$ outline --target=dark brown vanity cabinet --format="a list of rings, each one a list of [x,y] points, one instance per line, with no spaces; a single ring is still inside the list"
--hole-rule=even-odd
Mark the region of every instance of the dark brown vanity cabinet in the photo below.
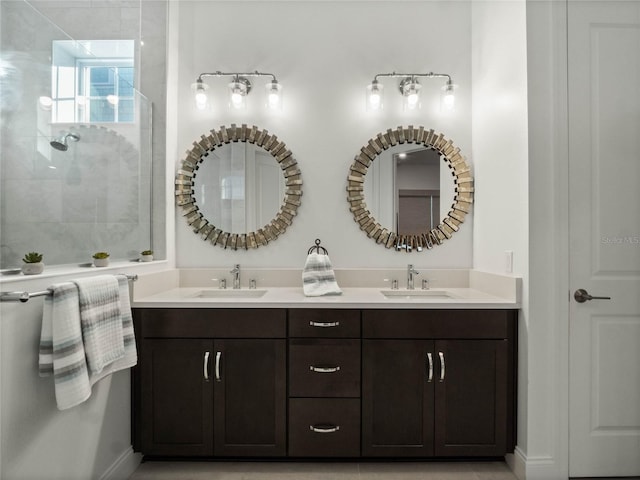
[[[285,456],[286,450],[286,311],[281,309],[265,310],[237,309],[138,309],[133,312],[139,351],[139,364],[134,373],[134,447],[147,455],[172,456]]]
[[[498,457],[514,450],[515,431],[517,312],[513,310],[355,309],[313,308],[283,309],[152,309],[134,309],[134,319],[140,359],[133,376],[133,426],[135,450],[150,456],[371,458]]]
[[[501,456],[514,449],[515,373],[515,351],[516,313],[508,310],[364,310],[363,315],[362,420],[362,455],[374,457],[404,457]]]

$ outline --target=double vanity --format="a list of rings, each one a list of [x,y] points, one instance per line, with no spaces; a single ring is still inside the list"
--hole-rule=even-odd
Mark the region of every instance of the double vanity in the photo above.
[[[226,271],[188,270],[142,276],[136,286],[133,306],[139,361],[133,376],[133,425],[134,449],[148,456],[279,458],[424,458],[499,457],[513,451],[515,438],[518,279],[472,271],[434,271],[421,273],[435,286],[426,290],[404,288],[403,271],[335,272],[343,292],[340,296],[304,297],[299,271],[243,271],[244,277],[255,281],[236,289],[206,285],[205,279],[219,278]],[[400,279],[400,288],[395,289],[393,279]],[[356,288],[354,278],[364,279]]]
[[[337,270],[335,274],[343,294],[307,298],[302,291],[302,270],[243,270],[237,264],[231,269],[179,270],[165,278],[141,279],[135,287],[134,319],[140,359],[133,378],[134,448],[148,456],[319,458],[417,458],[500,457],[514,450],[515,426],[518,279],[468,270],[436,270],[420,273],[410,263],[406,270]],[[406,254],[431,250],[455,235],[470,212],[475,189],[471,170],[459,148],[445,136],[425,126],[394,127],[375,135],[357,152],[346,176],[346,197],[354,221],[367,237],[382,247]],[[231,124],[201,135],[183,157],[175,182],[176,205],[192,231],[211,245],[239,251],[265,247],[284,233],[298,213],[302,195],[302,173],[292,153],[277,136],[255,126]],[[318,240],[308,253],[325,251]],[[242,179],[250,188],[232,184],[233,178]]]

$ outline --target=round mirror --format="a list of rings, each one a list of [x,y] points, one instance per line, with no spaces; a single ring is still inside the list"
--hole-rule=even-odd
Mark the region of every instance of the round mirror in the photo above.
[[[276,239],[291,224],[300,203],[302,179],[301,174],[296,161],[284,143],[275,136],[254,126],[249,128],[245,125],[238,127],[234,123],[229,127],[221,127],[193,143],[193,148],[186,153],[176,179],[176,199],[187,221],[203,239],[224,248],[241,249],[256,248]]]
[[[348,180],[348,200],[355,220],[369,237],[389,248],[408,251],[429,249],[451,237],[459,228],[469,210],[473,200],[473,179],[467,162],[450,140],[432,130],[409,126],[386,131],[369,140],[356,157],[350,168]]]

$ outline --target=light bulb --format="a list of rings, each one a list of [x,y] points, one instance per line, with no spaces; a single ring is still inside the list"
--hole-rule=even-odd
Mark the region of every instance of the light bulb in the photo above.
[[[194,93],[194,98],[197,110],[202,110],[206,109],[208,102],[206,91],[208,86],[199,79],[195,83],[191,85],[192,90]]]
[[[117,95],[109,94],[111,95],[107,95],[106,100],[107,98],[107,102],[113,106],[114,106],[118,105],[119,101],[119,97]]]
[[[419,99],[418,94],[417,92],[412,92],[407,95],[407,101],[408,107],[412,109],[416,107]]]
[[[248,88],[246,83],[242,82],[241,79],[236,79],[228,85],[230,93],[230,106],[236,109],[240,109],[245,107],[245,97],[248,92]]]
[[[231,93],[231,101],[232,105],[236,108],[241,108],[243,105],[243,100],[244,98],[242,94],[236,91],[235,91]]]
[[[377,80],[373,80],[372,84],[368,85],[366,90],[367,102],[366,106],[368,110],[378,110],[382,109],[383,105],[382,99],[383,87]]]
[[[415,78],[408,77],[406,80],[401,83],[401,90],[404,97],[404,106],[405,110],[414,110],[420,108],[420,98],[419,94],[422,87]]]
[[[444,103],[447,108],[453,108],[453,107],[455,104],[455,96],[451,93],[447,93],[449,94],[445,94],[444,99]]]
[[[205,91],[199,91],[195,94],[195,98],[196,106],[199,110],[202,110],[206,108],[207,101],[207,97],[206,93],[203,92]]]
[[[282,110],[282,87],[275,79],[265,85],[267,100],[266,106],[271,110]]]
[[[273,92],[269,94],[268,98],[269,106],[274,108],[278,106],[280,102],[280,97],[278,93],[277,92],[273,93]]]
[[[443,91],[442,96],[442,109],[449,111],[453,111],[455,108],[455,89],[456,85],[455,85],[449,80],[442,88]]]

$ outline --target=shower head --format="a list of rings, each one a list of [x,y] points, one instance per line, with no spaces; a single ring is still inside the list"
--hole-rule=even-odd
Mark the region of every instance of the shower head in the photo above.
[[[80,137],[77,135],[72,133],[68,133],[50,142],[50,145],[54,148],[60,151],[67,151],[68,147],[67,139],[69,139],[76,142],[80,140]]]

